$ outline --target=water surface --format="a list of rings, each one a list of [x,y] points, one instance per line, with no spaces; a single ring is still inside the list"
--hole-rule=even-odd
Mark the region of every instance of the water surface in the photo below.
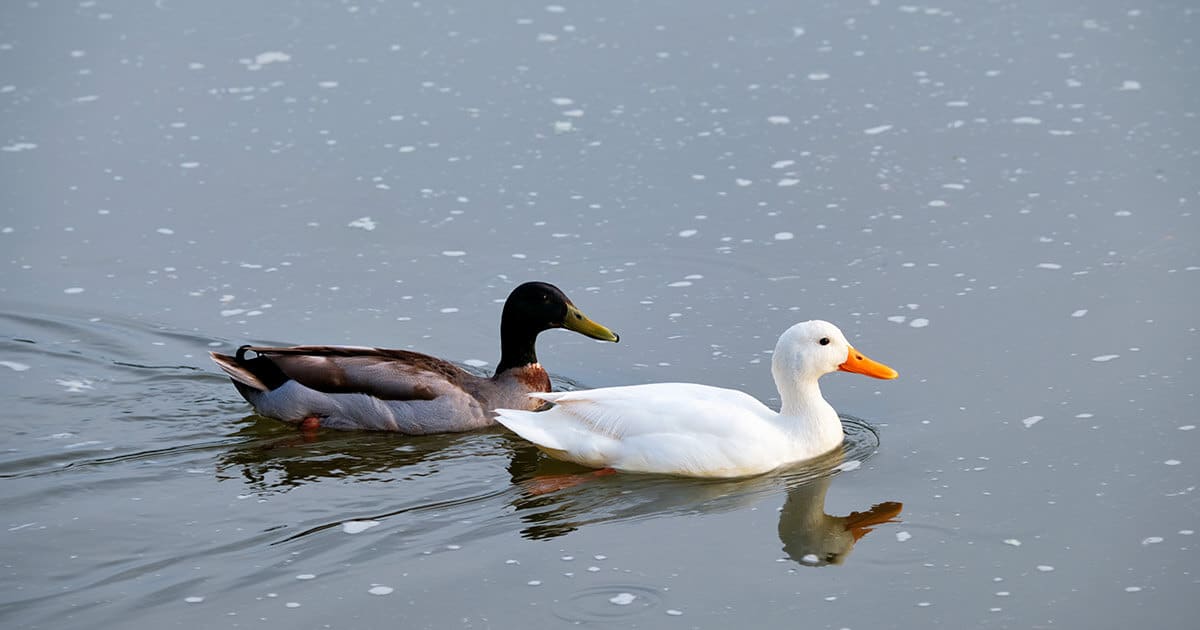
[[[726,4],[358,3],[155,3],[153,7],[91,1],[5,5],[0,35],[0,388],[8,407],[0,440],[0,620],[8,628],[187,627],[560,627],[574,622],[636,628],[815,627],[1089,627],[1185,624],[1195,613],[1197,528],[1195,398],[1198,134],[1197,11],[1185,3],[786,3]],[[416,349],[485,368],[497,361],[499,304],[515,284],[533,278],[557,283],[589,316],[622,334],[618,346],[555,330],[541,336],[538,355],[563,387],[685,380],[739,388],[778,405],[768,367],[776,337],[797,320],[835,321],[861,350],[901,371],[896,382],[833,374],[822,385],[838,411],[855,416],[845,457],[749,480],[715,482],[617,475],[543,493],[538,479],[582,471],[549,461],[503,430],[424,438],[324,431],[311,439],[251,412],[206,356],[245,343],[353,343]],[[846,529],[866,512],[880,522]]]

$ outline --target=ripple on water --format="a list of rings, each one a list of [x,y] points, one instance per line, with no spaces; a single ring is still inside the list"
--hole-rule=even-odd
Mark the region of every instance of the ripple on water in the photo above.
[[[575,622],[602,622],[636,616],[657,608],[661,605],[661,597],[657,588],[626,584],[612,584],[581,589],[555,604],[554,611],[555,615],[565,620]]]

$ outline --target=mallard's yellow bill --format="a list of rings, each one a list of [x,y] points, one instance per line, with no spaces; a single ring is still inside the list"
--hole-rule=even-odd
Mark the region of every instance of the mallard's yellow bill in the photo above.
[[[619,342],[619,335],[605,327],[591,320],[572,304],[568,304],[567,313],[563,323],[565,328],[595,339],[613,342]]]

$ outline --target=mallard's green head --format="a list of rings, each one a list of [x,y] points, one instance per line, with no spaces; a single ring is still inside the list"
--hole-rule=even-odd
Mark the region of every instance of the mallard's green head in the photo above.
[[[538,332],[554,328],[565,328],[598,340],[618,342],[619,336],[607,328],[593,321],[583,314],[562,291],[553,285],[542,282],[528,282],[518,286],[511,292],[504,305],[501,323],[502,336],[510,332],[517,334],[523,333],[535,336]]]

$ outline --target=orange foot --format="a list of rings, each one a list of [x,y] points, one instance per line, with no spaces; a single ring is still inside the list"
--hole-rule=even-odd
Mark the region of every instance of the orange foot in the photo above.
[[[616,470],[612,468],[604,468],[584,473],[576,473],[538,476],[528,480],[522,484],[527,491],[534,496],[538,496],[576,486],[596,478],[616,474]]]
[[[320,418],[317,416],[309,416],[300,421],[299,426],[301,432],[306,440],[310,440],[315,438],[320,428]]]

